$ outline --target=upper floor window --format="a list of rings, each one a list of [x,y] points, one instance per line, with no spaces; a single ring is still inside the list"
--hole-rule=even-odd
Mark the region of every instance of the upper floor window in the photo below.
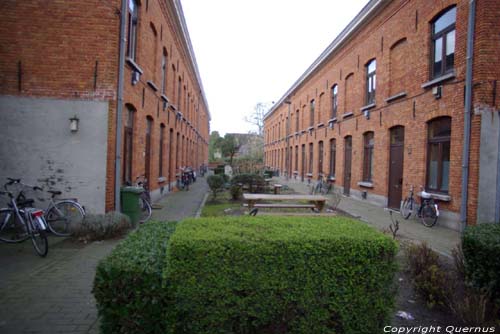
[[[370,104],[375,103],[376,78],[376,61],[374,58],[373,60],[369,62],[366,66],[366,104]]]
[[[318,173],[321,174],[323,173],[323,158],[324,152],[323,141],[319,141],[318,146]]]
[[[443,75],[453,70],[454,64],[455,40],[456,7],[453,7],[435,19],[432,25],[432,77],[435,78]]]
[[[451,117],[441,117],[428,122],[428,144],[427,153],[428,157],[427,170],[427,190],[447,193],[449,189],[449,176],[450,154],[451,122]]]
[[[366,132],[363,136],[364,138],[363,143],[364,141],[364,145],[363,168],[363,181],[368,182],[372,182],[373,170],[373,162],[374,140],[374,132]]]
[[[161,90],[162,94],[166,95],[166,89],[167,67],[167,53],[165,49],[163,51],[161,69],[162,69],[161,74],[162,74],[161,81],[161,85],[162,89]]]
[[[299,110],[297,110],[296,113],[295,127],[295,131],[298,132],[299,132]]]
[[[128,28],[127,51],[127,56],[132,59],[136,60],[137,32],[138,18],[138,4],[136,0],[128,0]]]
[[[311,127],[314,126],[315,108],[315,101],[313,98],[310,103],[310,125]]]
[[[338,101],[338,85],[334,85],[331,90],[332,105],[331,114],[331,118],[333,119],[337,117]]]

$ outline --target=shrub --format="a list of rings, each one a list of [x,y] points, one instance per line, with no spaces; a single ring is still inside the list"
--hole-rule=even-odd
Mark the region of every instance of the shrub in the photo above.
[[[224,186],[224,178],[220,175],[211,175],[207,177],[207,182],[212,192],[213,198],[216,199],[217,192],[219,192],[223,190]]]
[[[423,298],[427,305],[431,308],[435,306],[446,306],[450,295],[450,280],[439,259],[439,255],[429,248],[425,242],[421,244],[408,246],[407,254],[407,258],[409,269],[414,285],[415,290],[419,296]]]
[[[114,211],[104,214],[87,214],[80,225],[76,226],[72,232],[72,236],[86,241],[103,240],[113,238],[124,234],[133,226],[130,221],[129,217],[119,212]]]
[[[345,218],[307,217],[236,217],[193,219],[186,220],[179,224],[167,251],[167,264],[165,278],[172,290],[172,302],[176,309],[166,310],[171,322],[171,331],[178,333],[377,333],[387,322],[394,300],[393,277],[396,268],[394,257],[397,247],[394,241],[368,226],[357,221]]]
[[[176,223],[170,223],[148,222],[132,233],[114,249],[112,253],[98,264],[93,289],[101,322],[101,333],[165,333],[166,324],[162,319],[167,303],[167,294],[164,288],[162,278],[163,262],[169,239],[175,229]]]
[[[258,174],[252,174],[248,173],[247,175],[246,173],[244,174],[235,175],[231,180],[231,184],[241,184],[249,189],[250,192],[259,191],[263,191],[264,183],[265,185],[265,180],[263,176]]]
[[[493,297],[500,298],[500,224],[481,224],[467,227],[463,235],[462,245],[464,257],[466,278],[477,288],[489,290],[493,293]]]
[[[233,200],[239,200],[241,197],[243,193],[242,188],[241,186],[237,184],[233,184],[232,186],[231,184],[230,190],[231,196]]]

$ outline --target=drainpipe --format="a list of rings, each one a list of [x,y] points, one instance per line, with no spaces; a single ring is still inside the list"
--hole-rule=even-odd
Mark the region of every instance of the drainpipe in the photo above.
[[[291,113],[290,109],[291,101],[289,100],[285,100],[284,103],[288,105],[287,119],[286,130],[286,141],[285,139],[286,147],[286,163],[285,167],[287,170],[286,180],[288,181],[290,177],[291,170],[290,163],[290,157],[291,153],[289,150],[289,141],[290,123],[290,119]]]
[[[120,25],[119,57],[118,78],[117,97],[116,120],[116,131],[115,154],[115,211],[121,211],[120,199],[121,177],[121,162],[122,130],[123,98],[124,77],[125,59],[125,55],[126,35],[125,37],[126,27],[127,0],[122,0],[121,4]]]
[[[474,37],[475,15],[475,0],[470,0],[469,5],[468,27],[467,38],[466,75],[465,109],[464,112],[464,139],[462,159],[462,176],[461,191],[462,195],[461,200],[460,217],[462,232],[463,232],[466,226],[467,214],[468,190],[469,162],[470,140],[471,116],[472,94],[473,57]]]
[[[497,113],[498,117],[498,133],[497,154],[497,179],[496,192],[495,213],[495,223],[500,223],[500,109]]]

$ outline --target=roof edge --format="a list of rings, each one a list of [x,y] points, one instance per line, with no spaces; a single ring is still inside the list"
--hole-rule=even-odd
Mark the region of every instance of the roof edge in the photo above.
[[[284,94],[269,110],[264,117],[264,120],[273,114],[274,111],[278,109],[293,92],[305,81],[319,68],[323,65],[323,63],[334,51],[338,50],[344,41],[355,34],[355,31],[363,26],[370,18],[370,14],[379,9],[385,4],[390,2],[392,0],[370,0],[354,18],[328,46]]]

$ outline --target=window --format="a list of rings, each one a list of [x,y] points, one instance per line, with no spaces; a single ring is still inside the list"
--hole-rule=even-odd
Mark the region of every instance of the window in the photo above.
[[[167,53],[165,49],[163,51],[161,68],[162,70],[161,85],[162,89],[161,90],[162,94],[166,95],[166,86],[167,80],[166,82],[167,74]]]
[[[151,42],[153,43],[152,53],[153,63],[152,61],[153,66],[152,70],[153,76],[152,74],[153,81],[156,85],[157,81],[157,75],[158,69],[157,69],[158,49],[158,35],[155,26],[151,22],[150,25],[152,36]]]
[[[408,44],[406,38],[402,38],[392,45],[390,49],[390,53],[389,74],[390,78],[389,83],[389,95],[392,96],[397,95],[395,94],[406,92],[407,87],[407,83],[411,80],[407,74],[409,68],[407,52],[408,52]]]
[[[344,89],[345,92],[343,101],[344,105],[344,114],[352,113],[354,109],[354,103],[356,100],[356,98],[354,86],[354,75],[355,74],[351,73],[345,78]]]
[[[376,79],[376,61],[375,59],[371,61],[366,65],[366,105],[375,103],[375,99]]]
[[[178,110],[181,110],[181,96],[182,84],[182,80],[180,76],[178,79],[178,85],[177,98]]]
[[[335,177],[336,157],[336,139],[331,139],[330,142],[330,151],[329,170],[329,176],[331,177]]]
[[[367,132],[363,135],[364,139],[363,141],[364,143],[363,168],[363,182],[372,182],[373,170],[373,161],[374,139],[374,132]]]
[[[133,141],[133,132],[134,124],[135,108],[130,105],[126,105],[127,111],[127,120],[125,124],[124,139],[123,169],[122,180],[124,184],[132,182],[132,177]]]
[[[331,114],[331,118],[333,119],[337,117],[338,101],[338,85],[334,85],[331,90],[332,105]]]
[[[308,173],[311,173],[312,175],[313,169],[313,160],[314,156],[313,147],[313,143],[310,143],[309,146],[309,164]]]
[[[135,61],[136,59],[137,33],[138,15],[138,5],[136,0],[128,0],[128,28],[127,51],[127,56]]]
[[[295,131],[298,132],[299,132],[299,110],[297,110],[296,113]]]
[[[295,146],[295,171],[298,171],[298,163],[299,151],[299,147],[297,146]]]
[[[453,7],[438,17],[432,24],[432,37],[431,35],[432,43],[432,77],[436,78],[445,74],[453,70],[454,62],[455,40],[456,7]]]
[[[159,151],[159,176],[163,176],[164,174],[163,166],[164,154],[164,145],[165,129],[165,125],[161,123],[160,132]]]
[[[310,125],[311,127],[314,126],[314,120],[315,114],[314,116],[315,110],[315,100],[311,100],[310,105]]]
[[[324,152],[323,141],[319,141],[318,146],[318,172],[319,174],[323,174],[323,156]]]
[[[427,179],[426,186],[427,190],[445,193],[448,193],[449,187],[449,175],[450,155],[451,117],[441,117],[428,122],[428,144],[427,153],[428,157],[427,170]]]

